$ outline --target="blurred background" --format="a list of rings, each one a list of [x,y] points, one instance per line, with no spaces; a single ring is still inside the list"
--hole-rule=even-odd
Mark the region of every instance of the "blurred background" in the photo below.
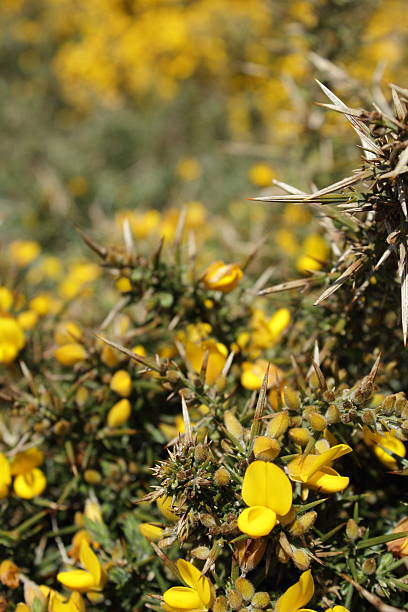
[[[254,239],[273,226],[278,232],[274,243],[295,253],[297,237],[288,232],[291,225],[310,220],[308,216],[244,201],[248,197],[275,191],[272,181],[275,177],[306,190],[337,179],[359,163],[356,140],[343,118],[314,104],[324,100],[314,78],[324,81],[349,105],[364,106],[373,90],[381,97],[380,86],[392,82],[408,86],[407,7],[405,0],[120,0],[0,0],[0,194],[2,235],[8,238],[38,240],[45,249],[62,249],[78,240],[72,226],[77,222],[84,230],[93,226],[109,237],[113,219],[129,218],[136,240],[153,231],[172,237],[180,209],[187,205],[189,225],[199,228],[211,214],[228,221],[222,225],[222,239],[227,246]]]

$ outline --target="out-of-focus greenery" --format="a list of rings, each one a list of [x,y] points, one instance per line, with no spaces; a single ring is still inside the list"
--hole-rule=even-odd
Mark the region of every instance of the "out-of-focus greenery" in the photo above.
[[[74,221],[86,224],[100,212],[123,208],[163,207],[199,199],[209,210],[226,211],[230,202],[254,193],[253,181],[267,188],[273,176],[306,188],[312,180],[321,184],[351,167],[351,150],[345,140],[343,124],[311,103],[318,97],[314,77],[326,79],[353,102],[359,84],[346,83],[340,69],[369,84],[376,70],[384,71],[384,79],[404,81],[407,74],[404,0],[315,0],[196,1],[154,0],[139,1],[99,0],[5,0],[0,6],[0,102],[1,154],[0,187],[3,227],[17,235],[22,232],[47,241],[67,239]],[[247,178],[251,165],[265,161],[272,169],[251,181]],[[325,70],[321,57],[336,63],[337,69]],[[179,163],[193,158],[199,169],[192,168]],[[334,151],[327,143],[327,136],[334,136]]]

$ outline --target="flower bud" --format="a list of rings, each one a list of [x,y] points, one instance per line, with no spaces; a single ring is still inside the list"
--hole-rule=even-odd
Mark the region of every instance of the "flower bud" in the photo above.
[[[306,571],[310,566],[310,558],[304,549],[292,549],[292,560],[296,567],[301,571]]]
[[[308,415],[308,419],[313,430],[320,432],[324,430],[327,426],[327,421],[325,417],[315,412]]]
[[[364,574],[367,575],[371,575],[375,573],[377,568],[377,564],[375,558],[366,558],[362,564],[361,568]]]
[[[273,417],[269,423],[267,430],[268,435],[274,438],[278,438],[285,433],[289,425],[289,416],[287,411],[283,411],[277,414]]]
[[[272,438],[264,436],[259,436],[254,440],[253,451],[256,459],[267,460],[272,460],[278,456],[280,452],[281,447],[278,441]]]
[[[239,592],[242,596],[244,600],[248,601],[251,600],[255,592],[254,586],[250,581],[243,577],[239,577],[235,582],[235,587]]]
[[[253,597],[251,602],[254,607],[258,608],[263,609],[268,607],[270,603],[270,598],[268,593],[266,592],[261,592],[261,591],[256,593]]]
[[[206,445],[202,444],[197,444],[194,450],[194,457],[197,462],[203,462],[207,460],[208,456],[208,448]]]
[[[199,546],[191,550],[191,555],[196,558],[203,560],[204,560],[208,559],[211,553],[211,551],[208,547],[204,546]]]
[[[294,536],[300,536],[307,532],[314,524],[316,520],[317,516],[317,512],[313,511],[305,513],[295,520],[289,531]]]
[[[291,410],[296,411],[300,410],[301,404],[300,395],[298,391],[296,391],[289,386],[285,386],[283,390],[283,397],[285,405]]]
[[[228,608],[228,604],[227,599],[225,596],[218,596],[215,600],[213,606],[213,612],[227,612]]]
[[[109,411],[107,418],[108,427],[113,428],[119,427],[125,423],[129,419],[131,412],[131,405],[128,399],[123,399],[114,404],[114,405]]]
[[[5,560],[0,563],[0,582],[4,585],[14,589],[18,588],[19,584],[19,568],[10,560]]]
[[[127,397],[131,394],[132,386],[132,381],[130,376],[127,371],[123,370],[118,370],[112,377],[110,384],[110,388],[118,394],[123,397]]]
[[[224,424],[228,432],[233,436],[239,440],[242,440],[243,436],[243,428],[240,422],[231,411],[227,410],[224,414]]]
[[[98,484],[101,482],[102,478],[101,474],[97,470],[89,469],[84,472],[84,480],[89,484]]]
[[[328,408],[325,414],[326,419],[329,424],[333,424],[337,423],[340,419],[340,413],[338,408],[333,404],[328,407]]]
[[[301,428],[297,427],[289,430],[289,436],[295,443],[300,445],[301,447],[306,446],[309,441],[311,437],[311,436],[310,432],[305,428]]]
[[[54,355],[58,362],[66,366],[72,366],[86,359],[87,353],[85,349],[82,345],[78,343],[73,342],[71,343],[65,344],[59,347],[54,351]]]
[[[214,479],[217,486],[226,486],[230,481],[230,477],[229,473],[225,467],[221,466],[215,473],[214,475]]]
[[[240,592],[235,590],[231,590],[228,595],[227,599],[229,607],[233,610],[239,610],[241,607],[243,602],[243,598]]]
[[[359,536],[359,531],[357,523],[352,519],[347,520],[346,531],[347,536],[350,540],[355,541]]]

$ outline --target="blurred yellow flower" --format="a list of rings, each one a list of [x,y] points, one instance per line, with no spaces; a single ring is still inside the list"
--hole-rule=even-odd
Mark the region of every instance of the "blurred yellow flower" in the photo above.
[[[9,364],[14,361],[18,354],[25,344],[25,337],[22,328],[16,320],[10,317],[0,316],[0,363]]]
[[[325,240],[319,234],[310,234],[303,242],[301,247],[302,253],[297,259],[296,266],[299,272],[304,273],[320,270],[322,266],[328,259],[330,251],[329,246]]]
[[[35,259],[39,256],[41,250],[40,246],[37,242],[28,240],[17,240],[9,243],[9,254],[11,259],[20,266],[23,267],[31,263]]]
[[[123,397],[129,397],[131,393],[132,389],[132,380],[130,376],[127,371],[123,370],[118,370],[113,374],[110,384],[110,388],[118,394]]]
[[[59,347],[54,351],[54,355],[58,362],[66,366],[72,366],[86,359],[87,357],[87,353],[84,347],[80,344],[75,342],[64,344]]]
[[[73,321],[62,321],[57,324],[54,333],[54,339],[58,345],[63,345],[78,340],[82,337],[82,331],[78,325],[78,324]]]
[[[193,158],[184,158],[178,162],[176,168],[176,172],[178,176],[181,180],[186,182],[196,180],[200,177],[201,173],[201,168],[199,163],[197,159]]]
[[[242,363],[241,385],[247,389],[252,390],[260,389],[269,365],[268,382],[268,388],[273,387],[279,387],[282,385],[284,378],[284,372],[274,364],[268,364],[267,360],[259,359],[256,362],[250,362],[246,361]]]
[[[276,175],[272,168],[266,163],[259,163],[252,166],[249,171],[248,176],[251,183],[259,187],[267,187],[271,185],[273,180],[276,176]]]
[[[7,559],[8,560],[3,560],[0,564],[0,579],[1,583],[9,587],[14,589],[18,588],[19,584],[19,568],[12,561]]]
[[[149,523],[141,523],[139,526],[140,533],[149,540],[155,541],[161,539],[163,534],[163,528]]]
[[[221,261],[217,261],[209,266],[203,275],[202,280],[206,288],[219,291],[226,293],[232,291],[237,285],[243,276],[243,273],[238,264],[225,264]]]
[[[9,311],[13,303],[13,295],[10,290],[6,287],[2,286],[0,286],[0,311],[7,312]]]
[[[113,428],[119,427],[125,423],[129,419],[131,412],[131,405],[128,399],[122,399],[117,402],[109,411],[107,418],[107,423],[108,427]]]
[[[184,345],[185,353],[190,366],[196,373],[200,373],[203,363],[207,355],[207,365],[205,377],[206,384],[211,385],[215,382],[221,373],[225,365],[228,354],[227,348],[222,344],[213,339],[204,340],[199,344],[187,341]]]
[[[398,460],[392,454],[402,458],[406,456],[406,449],[404,443],[396,437],[392,431],[382,433],[376,432],[372,432],[368,427],[364,427],[363,432],[363,438],[365,443],[372,448],[373,451],[377,458],[389,469],[396,469],[398,465]]]

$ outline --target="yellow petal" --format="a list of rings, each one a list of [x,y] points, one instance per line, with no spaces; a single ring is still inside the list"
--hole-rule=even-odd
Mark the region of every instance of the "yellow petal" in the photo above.
[[[47,481],[45,476],[41,470],[36,468],[29,472],[16,477],[13,484],[15,493],[18,497],[25,499],[32,499],[32,498],[40,495],[46,487]]]
[[[71,570],[73,571],[61,572],[57,575],[57,580],[63,584],[66,587],[72,590],[75,590],[79,592],[85,592],[90,590],[95,587],[94,579],[91,573],[87,571],[83,570]]]
[[[310,477],[315,473],[323,466],[329,465],[336,459],[352,451],[352,448],[345,444],[339,444],[318,455],[308,455],[298,457],[288,464],[288,470],[290,475],[293,480],[297,480],[303,482],[309,482]]]
[[[337,605],[332,608],[327,609],[326,612],[350,612],[348,609],[343,606],[339,605]]]
[[[201,577],[201,573],[199,569],[195,567],[192,563],[188,562],[183,559],[178,559],[176,564],[181,578],[184,583],[191,588],[196,589],[198,582]]]
[[[349,477],[340,476],[333,468],[327,467],[322,467],[321,469],[308,479],[307,483],[310,488],[316,489],[324,493],[333,493],[343,491],[349,484]]]
[[[44,460],[44,453],[34,446],[33,448],[27,450],[16,454],[10,464],[10,469],[12,475],[24,474],[29,472],[33,469],[40,466]]]
[[[314,592],[314,584],[311,570],[302,573],[298,582],[291,586],[278,600],[276,607],[276,612],[295,612],[300,611],[301,606],[305,605],[312,597]]]
[[[161,538],[163,533],[163,529],[161,527],[147,523],[143,523],[139,525],[139,530],[141,534],[149,540],[153,540],[151,541],[157,540]]]
[[[8,489],[8,486],[11,482],[11,475],[10,466],[8,461],[6,457],[3,453],[0,453],[0,488]]]
[[[82,539],[80,547],[80,561],[87,571],[92,575],[93,579],[95,585],[100,585],[101,582],[102,570],[100,563],[97,557],[90,547],[88,542],[86,539]]]
[[[272,510],[264,506],[252,506],[242,511],[238,518],[238,527],[242,532],[247,534],[253,538],[261,537],[269,534],[274,527],[277,521],[276,513]]]
[[[202,606],[198,593],[192,588],[179,586],[168,589],[164,594],[163,597],[165,603],[173,608],[184,610],[200,609]]]
[[[264,506],[273,510],[276,514],[285,515],[289,510],[292,504],[292,487],[290,482],[284,471],[272,463],[261,461],[255,461],[250,464],[245,473],[242,489],[242,496],[245,503],[249,506]]]

